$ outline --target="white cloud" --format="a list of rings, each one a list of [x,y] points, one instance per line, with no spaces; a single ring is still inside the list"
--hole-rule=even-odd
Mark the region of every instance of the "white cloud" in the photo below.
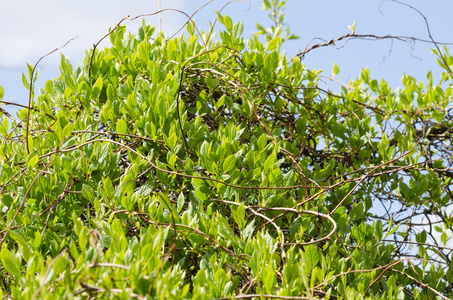
[[[5,68],[24,66],[25,62],[34,62],[41,56],[62,45],[71,38],[78,36],[78,39],[70,43],[62,52],[69,55],[83,56],[83,48],[89,48],[107,32],[108,28],[113,26],[126,15],[134,16],[157,11],[157,1],[142,0],[128,1],[113,0],[109,1],[91,0],[68,1],[54,0],[2,0],[0,4],[0,38],[2,42],[0,49],[0,67]],[[164,29],[170,32],[177,30],[185,20],[184,15],[168,14],[163,14]],[[183,0],[163,0],[163,7],[168,7],[184,9]],[[133,33],[141,24],[140,20],[124,22]],[[158,24],[158,16],[146,19],[156,25]]]
[[[128,15],[134,17],[138,15],[156,12],[158,8],[158,0],[132,0],[128,1],[112,0],[74,0],[70,1],[56,0],[0,0],[0,85],[5,89],[5,96],[3,100],[22,104],[26,104],[28,100],[28,91],[22,86],[21,73],[27,73],[26,63],[35,64],[40,57],[63,45],[71,38],[78,36],[78,38],[59,51],[70,57],[71,61],[75,66],[85,55],[84,49],[89,49],[102,37],[108,32],[109,27],[113,27],[124,17]],[[54,53],[41,61],[39,66],[40,74],[35,88],[42,87],[47,79],[52,79],[58,75],[59,53]],[[184,15],[171,12],[166,12],[162,14],[164,32],[171,34],[179,28],[187,19]],[[181,0],[161,0],[163,8],[175,8],[185,11],[192,2]],[[138,27],[141,26],[141,20],[130,21],[126,20],[123,24],[127,25],[129,31],[136,32]],[[146,22],[158,27],[159,19],[157,15],[153,17],[147,17]],[[11,106],[4,107],[11,113],[18,108]],[[103,44],[108,45],[109,39]]]

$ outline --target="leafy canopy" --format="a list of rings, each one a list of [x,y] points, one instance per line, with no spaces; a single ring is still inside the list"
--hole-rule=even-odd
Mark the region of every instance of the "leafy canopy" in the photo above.
[[[109,32],[111,47],[87,51],[85,61],[75,68],[62,54],[59,78],[47,81],[36,97],[32,94],[30,108],[18,111],[19,122],[2,115],[0,122],[0,182],[1,216],[0,285],[4,296],[16,299],[87,298],[94,296],[109,299],[229,299],[235,295],[243,298],[318,299],[444,299],[453,298],[450,241],[451,213],[446,209],[451,203],[451,73],[447,70],[453,59],[446,50],[437,54],[446,71],[437,85],[429,72],[426,85],[404,74],[401,87],[393,91],[385,80],[371,79],[368,69],[335,92],[320,87],[320,71],[306,69],[298,56],[286,57],[281,50],[283,38],[277,23],[263,44],[257,34],[244,41],[242,24],[225,15],[217,14],[225,29],[214,32],[199,32],[192,22],[187,25],[188,35],[167,39],[144,22],[135,36],[119,25]],[[34,73],[32,65],[24,82],[33,91]],[[421,225],[421,215],[432,221]],[[333,76],[340,70],[334,65]]]

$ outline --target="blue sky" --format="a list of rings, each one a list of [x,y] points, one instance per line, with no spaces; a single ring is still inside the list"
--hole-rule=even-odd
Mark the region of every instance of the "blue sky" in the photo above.
[[[114,25],[123,17],[155,12],[158,7],[157,0],[139,0],[127,1],[111,0],[79,1],[47,0],[0,0],[0,36],[2,43],[0,49],[0,83],[5,89],[4,100],[23,104],[27,103],[27,92],[22,84],[21,74],[26,71],[26,62],[34,64],[41,56],[60,46],[73,37],[79,36],[60,52],[68,56],[75,65],[84,58],[84,48],[88,49],[106,33],[109,27]],[[356,33],[363,34],[411,36],[428,40],[428,34],[423,18],[416,12],[392,1],[370,0],[321,0],[315,1],[287,0],[286,11],[286,20],[294,33],[300,36],[300,40],[290,41],[285,45],[286,53],[290,56],[305,48],[309,43],[313,44],[339,37],[350,32],[347,27],[355,21],[357,25]],[[325,75],[330,75],[333,63],[337,62],[341,71],[336,79],[345,82],[358,76],[362,67],[369,67],[372,77],[378,78],[385,77],[394,89],[400,85],[400,80],[404,72],[424,81],[429,70],[433,71],[434,78],[440,79],[440,69],[430,49],[432,45],[419,42],[412,44],[388,40],[378,41],[353,40],[346,44],[344,48],[338,50],[330,47],[315,50],[305,57],[304,62],[311,69],[325,69]],[[427,17],[434,40],[444,42],[453,42],[453,21],[450,16],[453,9],[453,1],[427,1],[411,0],[410,4],[417,8]],[[266,13],[260,9],[260,0],[231,2],[223,11],[235,21],[242,21],[245,26],[244,32],[249,35],[255,28],[255,23],[259,22],[265,25],[271,25]],[[55,78],[59,73],[58,68],[59,56],[58,52],[46,58],[40,64],[40,75],[37,88],[43,85],[46,80]],[[215,20],[215,10],[220,10],[228,1],[214,0],[194,17],[201,28],[207,30],[209,26],[209,20]],[[170,36],[187,20],[184,15],[173,12],[166,12],[162,14],[164,32]],[[188,0],[162,0],[162,8],[176,8],[189,14],[208,1]],[[141,20],[124,22],[130,31],[135,32],[140,25]],[[145,18],[151,24],[158,25],[158,17]],[[328,83],[331,88],[335,89],[335,83]],[[217,23],[217,29],[222,29],[222,25]]]

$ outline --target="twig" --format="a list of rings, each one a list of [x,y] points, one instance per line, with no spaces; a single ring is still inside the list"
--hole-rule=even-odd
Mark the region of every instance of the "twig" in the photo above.
[[[0,249],[2,249],[2,246],[13,224],[19,213],[25,204],[26,203],[28,194],[30,193],[33,186],[41,175],[43,173],[39,172],[38,173],[30,184],[30,185],[27,190],[23,197],[23,199],[20,205],[15,214],[8,225],[7,230],[4,235],[0,243]],[[50,161],[44,166],[43,170],[47,169],[47,168],[52,162],[55,157],[55,156],[50,159]]]
[[[27,114],[26,133],[25,140],[26,144],[26,148],[28,155],[30,152],[28,139],[29,133],[30,112],[32,106],[33,96],[32,98],[33,93],[34,75],[36,69],[41,60],[55,52],[63,48],[73,40],[77,38],[78,38],[78,36],[68,40],[64,45],[55,49],[41,57],[39,59],[34,66],[30,77],[29,88],[29,93],[28,110]]]

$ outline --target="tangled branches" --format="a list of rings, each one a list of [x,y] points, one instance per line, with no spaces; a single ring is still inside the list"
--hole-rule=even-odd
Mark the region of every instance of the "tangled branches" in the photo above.
[[[61,77],[47,84],[35,101],[29,102],[26,132],[17,123],[12,128],[2,119],[1,173],[0,190],[3,211],[1,252],[3,289],[16,298],[28,292],[33,297],[98,294],[108,297],[214,298],[219,299],[262,297],[284,299],[348,298],[361,297],[372,299],[397,294],[403,298],[451,297],[452,291],[448,241],[451,219],[445,208],[451,204],[451,110],[450,103],[451,87],[429,85],[425,88],[408,75],[403,79],[404,88],[393,92],[385,81],[378,83],[364,70],[358,79],[349,83],[338,93],[318,87],[320,75],[306,68],[297,55],[289,60],[280,51],[281,39],[277,37],[263,44],[253,36],[245,46],[241,23],[233,24],[228,16],[218,16],[226,29],[217,41],[188,24],[189,37],[165,39],[144,22],[137,36],[126,34],[120,23],[107,33],[113,47],[98,50],[98,42],[80,67],[74,69],[66,57],[62,57]],[[300,54],[350,38],[394,38],[352,34],[313,47]],[[449,83],[449,74],[444,74],[443,83]]]

